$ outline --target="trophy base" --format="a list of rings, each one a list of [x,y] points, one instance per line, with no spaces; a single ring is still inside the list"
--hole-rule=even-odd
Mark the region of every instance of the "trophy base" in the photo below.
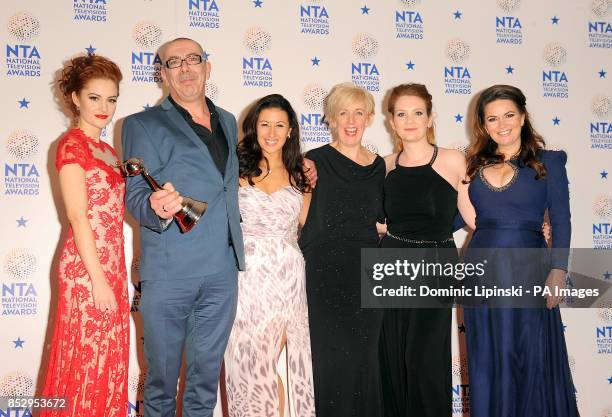
[[[183,197],[183,205],[180,211],[175,214],[174,216],[182,232],[187,233],[194,228],[208,207],[208,203],[195,200],[189,197]]]

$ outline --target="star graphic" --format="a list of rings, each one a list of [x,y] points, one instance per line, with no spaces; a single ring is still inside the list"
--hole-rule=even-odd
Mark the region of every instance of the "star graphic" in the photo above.
[[[612,377],[608,378],[609,385],[610,384],[612,384]]]
[[[514,72],[514,66],[513,68],[510,64],[509,66],[505,68],[507,72],[507,74],[513,74]]]
[[[11,341],[15,344],[14,349],[21,348],[23,349],[23,345],[25,341],[20,339],[20,337],[17,337],[19,338],[13,341]]]
[[[607,73],[608,72],[604,71],[604,69],[600,69],[602,70],[598,72],[600,73],[598,73],[600,78],[605,78]]]
[[[23,100],[18,101],[18,102],[20,106],[19,108],[30,108],[27,106],[31,103],[25,98],[21,99]]]
[[[608,173],[608,172],[604,170],[603,169],[601,173],[600,171],[601,179],[607,179]]]
[[[316,56],[311,59],[312,65],[313,66],[319,66],[320,61]]]
[[[603,275],[604,280],[610,280],[610,279],[612,275],[609,271],[606,271]]]
[[[361,8],[362,14],[369,14],[370,8],[367,7],[367,5],[363,5],[365,6]]]
[[[29,221],[22,216],[20,218],[16,220],[17,222],[17,227],[27,227],[26,222]]]
[[[561,121],[556,115],[554,119],[552,119],[553,125],[557,126],[560,125],[560,121]]]
[[[459,332],[460,333],[465,333],[465,326],[462,322],[462,324],[458,326]]]
[[[458,113],[458,114],[453,117],[455,117],[455,121],[458,123],[463,121],[464,116]]]
[[[558,23],[560,19],[556,16],[554,16],[551,18],[552,24],[558,24]]]
[[[151,106],[147,103],[143,106],[142,106],[144,110],[147,110],[151,108]]]
[[[210,54],[206,51],[204,51],[203,56],[202,56],[204,60],[208,61],[210,56]]]
[[[93,47],[90,43],[89,47],[85,48],[87,52],[88,55],[93,55],[95,52],[97,48]]]
[[[411,61],[409,61],[406,65],[407,69],[410,70],[414,70],[414,68],[415,64]]]
[[[262,8],[262,5],[263,1],[261,0],[254,0],[253,3],[254,3],[254,7],[257,8]]]
[[[454,17],[455,20],[460,19],[461,19],[462,15],[462,14],[458,9],[457,11],[453,13]]]

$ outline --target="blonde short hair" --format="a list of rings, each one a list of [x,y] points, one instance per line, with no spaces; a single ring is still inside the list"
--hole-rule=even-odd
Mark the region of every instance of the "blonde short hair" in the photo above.
[[[325,99],[324,110],[325,119],[329,122],[334,121],[341,109],[345,107],[348,103],[359,102],[363,102],[367,114],[370,115],[374,114],[375,106],[374,98],[371,93],[364,89],[347,82],[335,85]]]

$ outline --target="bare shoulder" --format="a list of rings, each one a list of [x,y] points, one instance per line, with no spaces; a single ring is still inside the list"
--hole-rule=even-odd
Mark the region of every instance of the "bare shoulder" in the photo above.
[[[443,148],[438,148],[438,157],[446,164],[450,165],[459,169],[465,167],[466,161],[465,155],[461,152],[457,150],[453,149]]]

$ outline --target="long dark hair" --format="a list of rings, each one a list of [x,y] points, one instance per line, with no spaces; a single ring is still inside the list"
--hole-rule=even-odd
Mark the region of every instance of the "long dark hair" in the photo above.
[[[295,112],[288,100],[279,94],[272,94],[259,99],[251,108],[245,118],[242,125],[244,136],[243,140],[238,144],[237,151],[239,162],[239,177],[246,179],[250,185],[254,185],[253,178],[260,176],[262,171],[258,164],[263,160],[269,167],[269,162],[263,154],[257,139],[257,124],[261,110],[272,108],[280,109],[287,114],[291,131],[282,149],[282,161],[289,174],[290,184],[297,190],[303,193],[309,191],[309,185],[303,167],[303,159],[300,147],[300,137],[298,120]]]
[[[478,97],[475,108],[475,114],[473,118],[473,133],[475,141],[468,151],[467,160],[467,176],[471,181],[481,167],[488,165],[504,162],[504,156],[497,153],[498,146],[485,130],[484,110],[486,105],[496,100],[511,100],[516,106],[518,110],[525,118],[520,134],[521,146],[518,157],[519,163],[529,166],[537,172],[536,179],[543,178],[546,174],[546,170],[538,155],[545,146],[544,139],[535,130],[531,124],[529,114],[526,108],[526,98],[520,89],[509,85],[494,85],[484,90]]]

